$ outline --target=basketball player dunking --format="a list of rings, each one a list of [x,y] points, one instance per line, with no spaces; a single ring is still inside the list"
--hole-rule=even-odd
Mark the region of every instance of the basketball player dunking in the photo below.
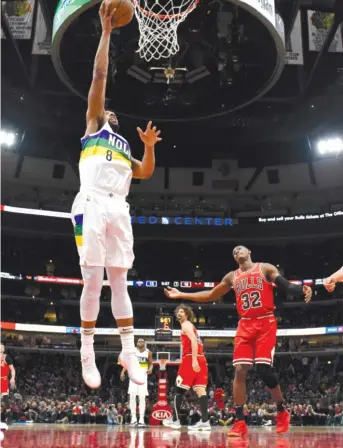
[[[5,406],[5,414],[7,423],[11,423],[11,410],[9,396],[9,384],[12,389],[15,388],[15,378],[16,374],[12,359],[9,355],[5,353],[5,348],[3,344],[0,345],[1,367],[1,376],[0,391],[1,401]],[[0,429],[7,429],[7,425],[2,422]],[[11,378],[9,382],[9,374],[11,374]]]
[[[304,294],[306,303],[310,302],[312,295],[312,289],[307,286],[302,287],[291,283],[281,276],[275,266],[267,263],[254,263],[251,259],[251,252],[245,246],[237,246],[233,251],[233,256],[239,267],[236,271],[229,272],[216,287],[207,291],[191,293],[181,292],[174,288],[168,288],[165,292],[170,299],[177,299],[181,298],[199,302],[208,302],[218,300],[232,288],[235,290],[237,310],[241,318],[237,328],[233,358],[233,364],[235,368],[235,375],[233,387],[233,393],[236,415],[236,421],[228,435],[232,437],[244,436],[248,432],[244,417],[243,407],[245,402],[246,388],[246,380],[248,371],[255,362],[257,372],[269,390],[273,399],[277,405],[277,425],[276,430],[278,434],[287,432],[289,428],[290,416],[283,404],[283,398],[276,373],[272,370],[273,359],[276,342],[277,323],[273,313],[275,308],[273,291],[274,285],[287,294],[298,295]]]
[[[101,377],[96,365],[93,345],[95,328],[100,306],[100,299],[105,267],[112,292],[111,306],[113,315],[117,322],[122,345],[120,357],[121,364],[126,368],[132,381],[138,384],[145,384],[145,374],[139,366],[134,343],[132,304],[127,289],[127,272],[134,260],[133,249],[133,239],[129,207],[126,201],[132,178],[147,179],[152,176],[155,166],[155,144],[161,140],[159,131],[149,123],[145,132],[138,128],[140,138],[144,144],[144,156],[142,162],[132,158],[129,143],[118,133],[119,129],[118,119],[113,111],[105,111],[105,95],[109,61],[109,50],[112,27],[111,21],[115,10],[111,10],[111,2],[102,2],[100,9],[102,32],[94,63],[93,78],[89,92],[85,136],[81,139],[82,149],[79,166],[81,187],[72,207],[72,218],[79,255],[83,282],[83,289],[80,302],[81,326],[81,358],[83,379],[90,388],[98,388],[101,383]]]
[[[192,387],[198,397],[202,416],[201,420],[194,425],[188,427],[189,430],[202,431],[207,431],[211,430],[208,415],[208,399],[206,389],[208,382],[208,368],[206,359],[204,353],[203,344],[194,325],[191,323],[194,319],[194,314],[192,308],[182,304],[176,309],[175,314],[181,326],[182,360],[177,374],[176,383],[176,394],[174,398],[174,418],[163,420],[163,425],[175,429],[181,429],[180,418],[179,420],[183,394]]]
[[[128,392],[130,397],[131,421],[131,426],[145,427],[144,417],[145,413],[146,405],[146,396],[149,396],[148,389],[148,374],[151,374],[153,369],[152,352],[146,348],[145,341],[142,337],[137,340],[136,355],[138,359],[140,367],[145,374],[145,383],[142,385],[138,385],[130,380]],[[140,416],[137,422],[136,399],[137,395],[139,399],[139,412]],[[127,369],[123,368],[120,377],[121,381],[125,381],[125,373]]]

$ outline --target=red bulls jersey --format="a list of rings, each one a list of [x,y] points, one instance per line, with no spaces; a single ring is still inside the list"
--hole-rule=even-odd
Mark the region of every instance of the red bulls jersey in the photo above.
[[[191,340],[190,339],[187,335],[182,332],[181,333],[182,354],[182,356],[192,354]],[[198,355],[203,355],[204,353],[203,344],[198,333],[197,329],[193,325],[193,331],[196,336],[198,344]]]
[[[273,284],[267,281],[262,272],[261,267],[262,263],[255,263],[253,268],[245,272],[243,272],[239,269],[234,272],[234,288],[236,296],[236,304],[238,313],[241,317],[250,318],[258,318],[272,313],[275,309],[274,302]]]
[[[13,364],[12,360],[11,359],[8,355],[4,354],[1,357],[1,379],[8,378],[9,374],[9,365]]]

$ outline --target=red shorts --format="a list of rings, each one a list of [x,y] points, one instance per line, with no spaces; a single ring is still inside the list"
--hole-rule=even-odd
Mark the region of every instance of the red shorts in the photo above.
[[[206,389],[208,382],[208,368],[206,359],[204,355],[199,355],[197,359],[200,367],[200,372],[195,372],[192,367],[192,355],[187,355],[182,358],[181,364],[179,368],[176,380],[176,386],[185,389],[189,390],[190,388],[205,387]]]
[[[1,378],[0,389],[0,395],[8,395],[9,391],[9,382],[8,378]]]
[[[233,365],[242,364],[265,364],[272,365],[276,343],[277,323],[276,319],[273,315],[261,318],[249,319],[241,319],[238,325],[234,344]]]

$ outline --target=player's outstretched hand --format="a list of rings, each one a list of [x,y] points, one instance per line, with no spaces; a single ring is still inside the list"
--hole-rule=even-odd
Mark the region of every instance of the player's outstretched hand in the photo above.
[[[147,146],[154,146],[154,145],[162,140],[159,136],[161,132],[159,129],[158,131],[155,125],[152,129],[152,121],[149,121],[149,122],[145,131],[143,132],[141,128],[137,127],[137,130],[139,134],[141,141]]]
[[[311,301],[312,297],[312,291],[311,287],[310,287],[306,285],[304,285],[303,288],[303,292],[305,296],[305,302],[308,303]]]
[[[198,361],[196,360],[195,359],[192,363],[192,367],[195,372],[199,372],[200,371],[200,367]]]
[[[111,9],[111,7],[110,3],[105,0],[104,0],[101,5],[99,10],[99,14],[101,22],[103,32],[106,32],[111,33],[113,27],[112,23],[112,19],[116,11],[116,8]]]
[[[123,381],[125,380],[125,373],[123,372],[121,372],[120,376],[120,380]]]
[[[10,385],[11,389],[14,389],[16,386],[15,379],[12,378],[10,381]]]
[[[164,289],[164,292],[167,297],[171,299],[176,299],[181,298],[181,294],[179,290],[176,288],[168,287]]]
[[[330,278],[325,279],[323,283],[323,285],[328,292],[333,292],[335,288],[336,284],[336,283],[332,277],[328,277]]]

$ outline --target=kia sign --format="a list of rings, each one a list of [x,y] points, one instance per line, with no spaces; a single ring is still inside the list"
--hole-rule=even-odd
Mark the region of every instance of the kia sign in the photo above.
[[[166,419],[170,419],[172,417],[172,413],[170,411],[166,410],[156,410],[152,412],[152,416],[154,419],[162,421]]]

